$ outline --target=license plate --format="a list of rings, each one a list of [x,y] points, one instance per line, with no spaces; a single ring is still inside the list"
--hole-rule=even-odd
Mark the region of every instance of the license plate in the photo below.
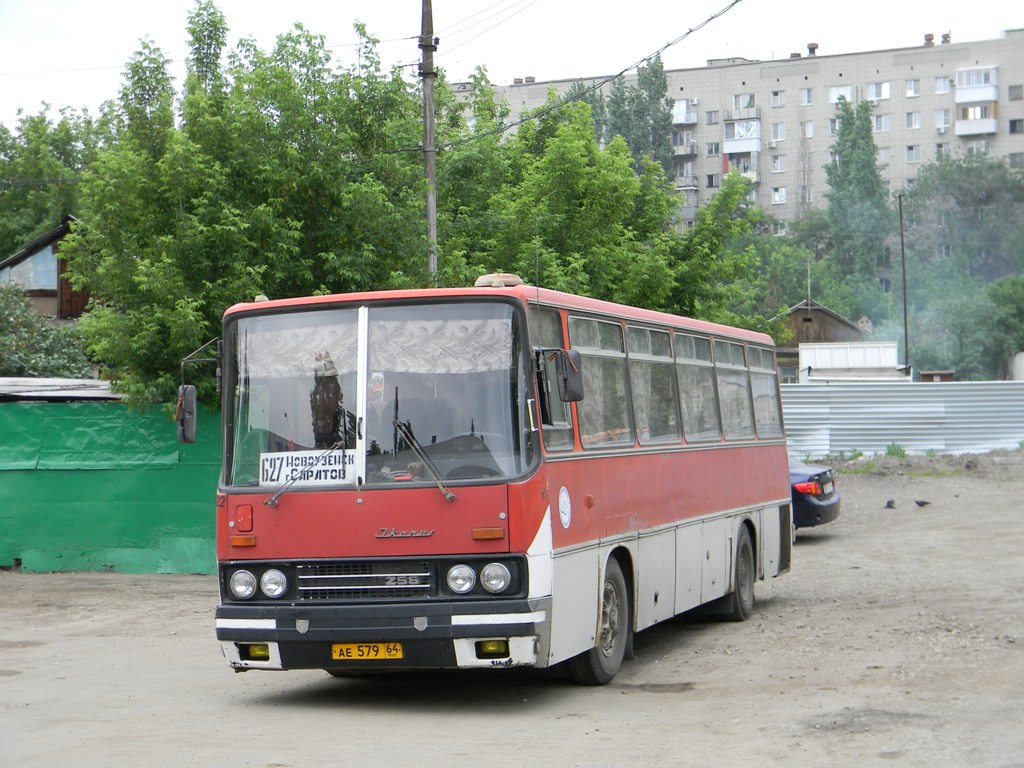
[[[828,495],[832,493],[834,487],[832,482],[827,482],[823,484],[823,495]]]
[[[332,645],[332,660],[363,660],[370,661],[375,660],[404,659],[402,643],[390,642],[388,643],[349,643]]]

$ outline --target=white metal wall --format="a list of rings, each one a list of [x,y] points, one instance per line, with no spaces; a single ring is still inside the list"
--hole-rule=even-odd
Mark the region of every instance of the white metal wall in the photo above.
[[[1015,449],[1024,446],[1024,381],[994,381],[990,382],[953,382],[784,384],[780,388],[789,449],[795,456],[817,458],[856,450],[866,454],[884,453],[890,444],[898,445],[909,453],[982,453],[997,449]]]

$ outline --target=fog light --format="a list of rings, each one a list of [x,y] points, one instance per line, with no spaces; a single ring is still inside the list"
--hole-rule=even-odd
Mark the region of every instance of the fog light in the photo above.
[[[229,580],[229,586],[230,590],[235,597],[239,599],[247,599],[253,596],[257,587],[257,581],[254,575],[250,572],[246,570],[240,570],[232,573]]]
[[[465,594],[472,590],[476,581],[476,574],[470,566],[464,564],[460,564],[451,567],[448,572],[447,577],[447,582],[450,589],[457,594]]]
[[[238,644],[239,654],[240,659],[248,661],[265,661],[270,659],[270,649],[269,644]]]
[[[491,640],[476,641],[475,645],[476,655],[478,659],[487,659],[506,658],[510,656],[508,640],[503,639],[499,640],[495,639]]]

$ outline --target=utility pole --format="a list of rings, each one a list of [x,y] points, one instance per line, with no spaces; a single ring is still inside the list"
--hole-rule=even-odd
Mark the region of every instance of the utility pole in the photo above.
[[[908,377],[911,372],[910,352],[909,348],[907,286],[906,257],[904,235],[903,196],[901,192],[898,196],[899,226],[903,292],[904,349],[905,363],[905,367]]]
[[[419,46],[422,51],[422,61],[420,67],[420,76],[423,82],[424,120],[424,135],[423,144],[425,175],[427,184],[425,209],[428,231],[428,270],[436,284],[437,262],[436,158],[434,87],[436,76],[433,58],[439,40],[433,36],[432,7],[432,0],[423,0],[421,31]]]

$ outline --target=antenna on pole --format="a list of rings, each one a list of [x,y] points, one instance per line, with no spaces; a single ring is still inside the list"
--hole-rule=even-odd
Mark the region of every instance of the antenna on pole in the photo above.
[[[420,68],[420,76],[423,82],[424,122],[424,133],[423,144],[425,176],[427,184],[425,209],[428,232],[428,270],[436,285],[437,261],[436,158],[434,84],[437,74],[434,68],[433,55],[439,41],[433,35],[432,8],[432,0],[423,0],[421,30],[419,45],[423,53]]]

